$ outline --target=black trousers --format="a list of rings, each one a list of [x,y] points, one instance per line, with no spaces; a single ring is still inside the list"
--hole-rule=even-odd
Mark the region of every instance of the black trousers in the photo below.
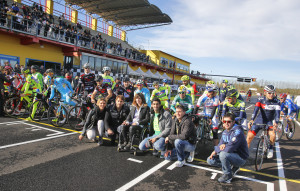
[[[131,125],[131,126],[129,125],[125,126],[124,124],[122,132],[123,139],[126,143],[127,142],[131,141],[133,134],[135,134],[136,131],[141,129],[142,127],[138,125]],[[127,136],[128,134],[129,131],[129,136]]]
[[[3,96],[1,89],[0,91],[0,116],[4,116],[4,94]]]

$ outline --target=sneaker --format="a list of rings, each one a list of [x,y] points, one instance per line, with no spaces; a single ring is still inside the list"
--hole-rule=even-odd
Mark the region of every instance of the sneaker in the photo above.
[[[237,167],[233,166],[232,169],[232,175],[235,176],[240,169],[240,167]]]
[[[59,123],[65,123],[66,122],[66,118],[65,118]]]
[[[181,161],[176,161],[175,164],[176,167],[181,167],[185,164],[185,160]]]
[[[99,146],[103,145],[103,139],[101,138],[99,138],[99,140],[97,144]]]
[[[190,154],[187,160],[187,162],[193,162],[194,158],[194,156],[195,152],[193,151],[194,152],[190,152]]]
[[[158,156],[159,153],[160,152],[154,149],[153,150],[152,155],[154,156]]]
[[[17,115],[16,116],[20,115],[20,112],[17,110],[16,109],[13,113],[13,115]]]
[[[273,149],[269,149],[267,156],[268,160],[269,159],[273,158]]]
[[[218,182],[223,183],[231,183],[232,177],[232,175],[230,174],[223,174],[218,180]]]

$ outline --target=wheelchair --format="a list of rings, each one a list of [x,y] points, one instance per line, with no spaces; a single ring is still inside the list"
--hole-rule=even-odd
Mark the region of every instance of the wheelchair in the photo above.
[[[130,145],[129,152],[130,152],[134,154],[134,156],[137,156],[140,151],[138,148],[138,146],[145,138],[149,136],[150,132],[149,127],[149,125],[143,126],[145,125],[138,125],[141,127],[134,130],[133,131],[135,132],[132,132],[132,136],[131,140],[128,139],[129,143],[130,141]],[[123,136],[120,134],[122,133],[121,130],[123,131],[123,126],[119,133],[119,138],[117,150],[118,152],[127,151],[128,151],[127,149],[123,148],[121,144],[122,142]],[[129,131],[127,135],[128,137],[129,135]]]

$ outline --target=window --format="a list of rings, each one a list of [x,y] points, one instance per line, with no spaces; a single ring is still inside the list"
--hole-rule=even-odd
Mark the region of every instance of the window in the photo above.
[[[89,56],[89,64],[91,68],[91,70],[94,70],[95,68],[95,57],[93,57]]]
[[[161,57],[160,61],[161,65],[166,66],[164,67],[168,67],[169,60],[163,57]]]
[[[111,69],[113,73],[120,73],[118,70],[118,62],[114,61],[113,64],[112,68]]]
[[[88,63],[88,56],[84,55],[82,55],[81,64],[82,67],[85,63]]]
[[[107,60],[106,59],[102,59],[102,68],[101,69],[106,66],[107,66]]]
[[[111,60],[107,60],[107,67],[110,67],[112,70],[113,62],[112,60]]]
[[[101,58],[96,58],[95,67],[95,71],[101,71],[102,70],[101,61],[102,61]]]

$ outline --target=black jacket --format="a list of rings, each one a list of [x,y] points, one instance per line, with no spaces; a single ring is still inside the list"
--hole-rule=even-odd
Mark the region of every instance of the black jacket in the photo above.
[[[106,112],[104,121],[105,127],[106,130],[110,129],[112,130],[116,130],[116,128],[122,124],[126,119],[130,111],[129,107],[125,105],[123,105],[122,110],[121,108],[120,113],[117,109],[115,105],[111,105],[107,110]]]
[[[89,112],[84,125],[81,135],[85,136],[86,135],[86,131],[90,129],[94,128],[94,126],[96,126],[98,121],[100,120],[104,120],[107,109],[106,106],[103,111],[100,111],[100,108],[97,106]]]
[[[139,116],[139,125],[147,125],[149,123],[150,119],[150,109],[145,103],[145,105],[141,107],[141,110]],[[130,110],[130,112],[126,120],[127,121],[130,123],[132,123],[135,113],[135,112],[137,108],[134,106],[132,106]]]
[[[173,120],[172,127],[170,133],[169,137],[168,135],[169,140],[168,149],[170,149],[170,145],[172,147],[174,147],[174,143],[176,139],[186,140],[190,142],[191,144],[195,144],[196,140],[196,129],[191,119],[191,118],[186,115],[185,115],[180,123],[179,122],[176,118],[174,119]]]
[[[0,90],[4,90],[5,89],[4,86],[4,81],[9,83],[13,81],[15,79],[13,78],[9,79],[8,80],[4,74],[0,73]]]

